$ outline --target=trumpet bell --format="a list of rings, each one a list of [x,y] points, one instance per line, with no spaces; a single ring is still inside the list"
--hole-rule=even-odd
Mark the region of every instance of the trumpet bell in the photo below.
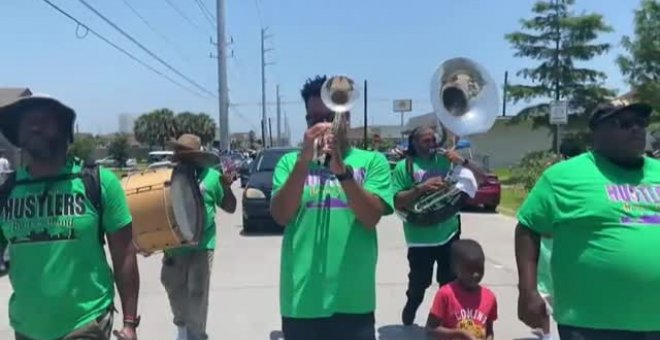
[[[349,77],[339,75],[341,76],[334,76],[327,79],[323,84],[321,90],[321,98],[323,102],[328,108],[334,112],[348,112],[355,104],[360,95],[360,91],[354,81]]]
[[[431,80],[431,101],[437,118],[449,131],[460,137],[483,133],[489,130],[495,122],[499,105],[499,96],[497,87],[494,81],[481,65],[467,58],[453,58],[442,63],[436,71]]]

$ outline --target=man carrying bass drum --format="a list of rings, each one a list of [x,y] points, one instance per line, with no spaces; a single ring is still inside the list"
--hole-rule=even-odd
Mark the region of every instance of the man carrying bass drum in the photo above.
[[[197,182],[199,183],[205,210],[205,225],[203,233],[197,246],[176,248],[165,251],[161,276],[161,281],[167,292],[177,330],[176,340],[199,340],[208,339],[206,332],[210,279],[216,241],[216,228],[215,219],[217,206],[229,213],[234,213],[236,209],[236,199],[230,187],[234,177],[231,173],[225,174],[211,167],[220,163],[217,155],[201,150],[201,140],[198,136],[190,134],[184,134],[175,142],[171,142],[170,147],[175,150],[173,158],[175,162],[191,164],[197,168]]]
[[[410,209],[421,197],[446,187],[445,179],[454,164],[453,172],[458,180],[457,186],[461,191],[458,206],[468,197],[474,197],[477,187],[475,175],[483,175],[477,167],[471,166],[469,161],[465,160],[455,150],[447,150],[442,155],[435,151],[438,145],[434,128],[423,126],[413,130],[410,135],[406,158],[398,162],[393,172],[393,188],[395,209],[410,216]],[[417,310],[423,300],[425,291],[432,283],[434,265],[437,263],[436,281],[441,286],[454,280],[455,276],[450,266],[450,252],[452,243],[460,238],[460,217],[456,209],[451,208],[445,212],[438,211],[433,223],[415,223],[411,217],[404,221],[404,233],[408,247],[409,277],[406,303],[402,313],[402,324],[407,325],[413,324]]]

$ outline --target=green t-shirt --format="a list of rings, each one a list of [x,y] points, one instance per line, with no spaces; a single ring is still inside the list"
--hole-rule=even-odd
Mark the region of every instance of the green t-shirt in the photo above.
[[[11,262],[9,277],[14,291],[10,300],[9,315],[11,326],[19,333],[38,340],[48,340],[58,338],[94,320],[107,311],[114,299],[114,279],[101,243],[97,211],[86,197],[82,178],[47,183],[41,182],[17,185],[14,189],[0,218],[1,233],[0,242],[4,245],[9,244]],[[100,173],[101,195],[103,202],[103,232],[111,234],[129,225],[132,219],[120,181],[112,171],[102,168]],[[71,159],[61,173],[80,173],[82,164]],[[18,169],[16,180],[31,178],[25,169]]]
[[[224,197],[224,191],[221,182],[221,170],[207,168],[202,171],[199,176],[199,180],[200,190],[202,194],[205,208],[205,229],[198,245],[191,247],[184,247],[172,249],[165,251],[166,255],[171,256],[197,250],[214,250],[216,245],[216,226],[215,219],[217,208],[221,203]]]
[[[295,217],[285,228],[281,253],[280,292],[280,306],[282,316],[304,318],[328,317],[336,313],[366,313],[375,311],[375,276],[378,251],[376,230],[364,228],[348,205],[347,198],[338,180],[326,169],[311,164],[304,188],[301,204]],[[354,169],[354,178],[366,191],[379,197],[386,205],[386,216],[393,212],[390,169],[385,157],[380,153],[351,148],[343,160]],[[283,186],[297,161],[298,153],[294,152],[285,155],[280,159],[274,172],[273,185],[273,195]]]
[[[540,294],[547,296],[553,296],[552,279],[550,269],[550,263],[552,251],[552,245],[553,241],[552,238],[546,237],[542,237],[540,243],[539,259],[537,266],[537,288]]]
[[[450,170],[451,164],[449,160],[445,157],[439,156],[429,160],[414,157],[412,169],[414,180],[406,167],[406,159],[399,161],[394,169],[393,178],[393,191],[394,195],[402,191],[409,190],[415,185],[434,177],[445,177]],[[404,233],[408,246],[431,246],[442,245],[451,239],[458,231],[458,216],[455,216],[433,226],[418,226],[408,222],[404,222]]]
[[[519,222],[541,234],[552,234],[551,276],[554,290],[554,316],[558,323],[579,327],[639,331],[660,331],[660,319],[657,307],[660,303],[660,186],[660,161],[645,157],[643,169],[629,170],[617,166],[595,153],[589,152],[559,163],[546,170],[526,199],[518,214]]]

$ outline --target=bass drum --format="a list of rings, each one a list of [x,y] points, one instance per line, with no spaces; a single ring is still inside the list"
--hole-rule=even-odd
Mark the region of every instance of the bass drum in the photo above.
[[[140,253],[149,254],[168,249],[183,247],[194,246],[199,242],[205,225],[205,212],[201,193],[193,168],[187,165],[179,164],[172,168],[159,168],[129,175],[125,177],[121,181],[133,219],[133,241]]]

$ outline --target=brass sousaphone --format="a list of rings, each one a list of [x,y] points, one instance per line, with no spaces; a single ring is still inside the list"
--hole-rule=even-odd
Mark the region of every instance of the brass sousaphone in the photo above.
[[[475,62],[466,58],[453,58],[442,63],[433,76],[431,82],[431,100],[435,114],[439,122],[438,126],[445,137],[448,132],[459,138],[483,133],[489,130],[495,122],[499,105],[499,100],[497,86],[485,69]],[[456,166],[451,169],[444,180],[447,185],[439,190],[422,196],[414,204],[404,211],[397,211],[398,215],[405,221],[420,225],[433,225],[443,221],[455,215],[460,210],[468,196],[464,185],[458,175]],[[438,148],[439,153],[444,153],[444,149]]]

